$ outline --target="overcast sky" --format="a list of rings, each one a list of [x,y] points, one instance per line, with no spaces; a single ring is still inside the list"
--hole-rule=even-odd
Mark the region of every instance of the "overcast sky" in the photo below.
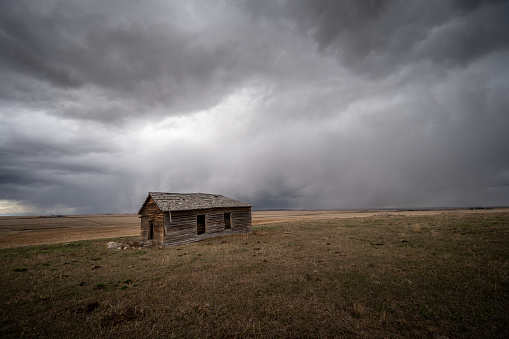
[[[254,205],[254,209],[273,208],[335,209],[479,206],[509,205],[509,1],[318,1],[314,0],[278,1],[204,1],[0,0],[0,214],[64,214],[137,212],[149,191],[219,193]]]

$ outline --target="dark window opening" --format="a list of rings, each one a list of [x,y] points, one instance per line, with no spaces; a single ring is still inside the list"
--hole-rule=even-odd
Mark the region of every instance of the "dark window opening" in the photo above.
[[[225,229],[231,229],[231,213],[224,213],[224,221]]]
[[[206,230],[206,226],[205,215],[197,215],[197,235],[204,234]]]
[[[152,240],[154,236],[154,228],[153,221],[149,221],[148,236],[148,240]]]

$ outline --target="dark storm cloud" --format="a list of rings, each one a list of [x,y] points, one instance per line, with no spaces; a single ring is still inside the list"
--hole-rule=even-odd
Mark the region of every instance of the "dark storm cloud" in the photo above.
[[[169,5],[161,19],[146,18],[138,12],[129,13],[129,9],[113,7],[100,3],[90,9],[75,2],[60,2],[44,7],[21,1],[2,2],[0,14],[0,43],[5,51],[0,54],[0,71],[39,80],[42,84],[34,82],[24,85],[37,93],[38,101],[31,92],[23,97],[40,105],[44,103],[55,114],[73,118],[106,121],[115,121],[146,113],[145,105],[155,112],[158,105],[164,106],[165,114],[174,114],[202,109],[214,105],[235,86],[249,77],[253,69],[244,70],[246,64],[257,69],[256,59],[251,63],[239,59],[236,49],[245,37],[238,36],[240,22],[227,21],[223,28],[220,22],[215,22],[218,32],[194,28],[192,23],[188,23],[189,28],[179,22],[176,12],[178,4]],[[108,99],[101,105],[92,105],[86,94],[96,96],[102,91]],[[77,107],[55,107],[55,92],[64,99],[72,101]],[[6,100],[19,93],[3,90],[2,95]],[[120,21],[117,16],[126,16]],[[118,104],[125,99],[128,103]],[[244,52],[251,53],[241,46]]]
[[[442,64],[465,64],[488,53],[507,48],[509,4],[503,1],[469,2],[457,1],[415,1],[411,2],[391,0],[383,1],[298,1],[288,2],[289,11],[300,29],[311,34],[321,52],[333,54],[350,68],[368,76],[385,75],[409,64],[424,61]]]
[[[107,16],[99,13],[80,13],[78,7],[74,8],[72,4],[52,7],[47,13],[37,8],[31,8],[29,4],[15,1],[5,4],[1,13],[2,45],[6,47],[2,57],[4,65],[25,74],[51,83],[59,87],[79,87],[89,84],[95,84],[102,87],[126,89],[131,88],[138,82],[153,78],[161,72],[161,63],[156,60],[173,48],[178,47],[180,42],[187,41],[186,37],[180,38],[169,29],[170,37],[162,35],[157,30],[138,22],[131,24],[111,24]]]
[[[509,66],[509,2],[505,1],[204,1],[89,1],[2,1],[0,5],[0,170],[0,199],[21,201],[33,211],[94,212],[136,211],[148,191],[217,192],[254,204],[256,208],[344,208],[509,205],[509,141],[505,130],[509,123]]]

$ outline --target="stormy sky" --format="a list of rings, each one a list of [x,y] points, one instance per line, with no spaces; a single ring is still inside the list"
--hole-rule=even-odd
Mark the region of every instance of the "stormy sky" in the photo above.
[[[218,193],[252,204],[256,208],[335,209],[488,206],[509,205],[509,1],[400,1],[232,0],[204,1],[0,0],[0,214],[67,214],[137,212],[148,191]]]

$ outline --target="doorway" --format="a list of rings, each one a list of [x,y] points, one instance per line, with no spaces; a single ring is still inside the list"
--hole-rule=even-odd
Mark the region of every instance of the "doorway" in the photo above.
[[[148,240],[153,240],[154,236],[154,226],[153,221],[149,221],[148,234]]]
[[[197,235],[204,234],[206,230],[206,222],[205,215],[197,215]]]
[[[231,229],[231,212],[227,212],[229,213],[224,213],[224,223],[225,229]]]

